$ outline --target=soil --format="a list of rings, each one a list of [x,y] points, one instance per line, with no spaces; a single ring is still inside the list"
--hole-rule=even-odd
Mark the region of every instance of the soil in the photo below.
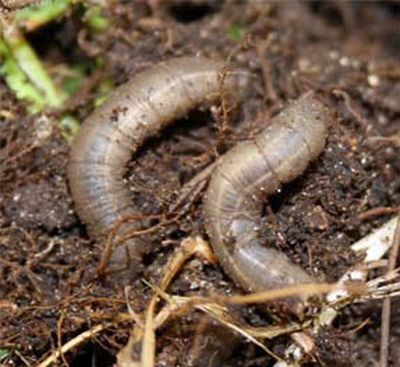
[[[254,82],[242,92],[242,105],[232,113],[226,130],[214,113],[197,110],[146,144],[130,164],[126,179],[132,190],[132,201],[146,214],[163,214],[178,196],[182,186],[232,146],[260,130],[291,99],[310,89],[316,90],[337,113],[324,152],[302,177],[287,185],[266,203],[262,236],[265,242],[282,250],[318,280],[333,282],[351,266],[363,261],[352,253],[350,245],[390,218],[387,214],[362,215],[373,208],[397,208],[400,204],[399,126],[400,122],[400,6],[397,1],[361,3],[333,1],[305,3],[286,2],[252,2],[240,5],[230,1],[127,2],[118,0],[110,3],[104,11],[111,25],[105,33],[90,33],[82,21],[79,5],[60,20],[30,34],[28,39],[47,65],[72,64],[102,58],[101,71],[87,77],[87,84],[65,108],[82,121],[93,109],[92,101],[101,80],[108,77],[118,85],[150,65],[174,56],[199,54],[213,58],[229,60],[231,66],[243,68],[254,75]],[[11,366],[35,365],[59,346],[99,323],[109,323],[105,330],[66,354],[58,364],[112,366],[117,353],[127,342],[134,321],[117,317],[127,313],[127,300],[137,313],[144,310],[152,292],[142,279],[157,285],[163,267],[188,235],[197,234],[206,239],[201,208],[201,195],[193,201],[187,213],[178,222],[164,226],[143,238],[151,247],[136,278],[130,284],[129,290],[111,279],[97,279],[96,274],[104,243],[89,236],[75,212],[66,177],[69,147],[56,123],[60,110],[31,116],[23,102],[17,100],[0,80],[0,348],[11,352],[4,365]],[[333,327],[324,330],[316,341],[316,350],[305,366],[378,366],[382,301],[351,305],[342,310]],[[157,367],[187,366],[197,328],[205,319],[204,314],[194,311],[185,316],[176,316],[157,333]],[[187,263],[168,289],[168,293],[182,295],[237,294],[242,292],[218,267],[196,258]],[[225,335],[226,331],[218,331],[222,347],[234,352],[224,357],[224,366],[272,366],[275,359],[250,342]],[[253,326],[269,323],[282,324],[285,315],[267,314],[254,307],[246,306],[232,310],[234,317]],[[392,300],[392,309],[389,366],[399,367],[400,320],[399,301]],[[266,342],[270,350],[281,356],[291,340],[287,335]]]

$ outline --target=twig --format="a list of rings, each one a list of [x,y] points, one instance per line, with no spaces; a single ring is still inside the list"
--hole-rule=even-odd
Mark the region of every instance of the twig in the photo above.
[[[48,357],[42,362],[35,367],[49,367],[58,360],[61,356],[63,354],[75,347],[83,343],[88,339],[105,329],[109,325],[105,324],[100,324],[80,334],[65,344],[59,349],[55,351]]]
[[[371,217],[380,216],[386,214],[390,214],[397,213],[400,209],[400,207],[376,207],[363,212],[357,215],[358,219],[363,220],[369,219]]]
[[[343,99],[346,106],[348,110],[353,117],[362,128],[367,132],[371,129],[372,129],[372,126],[368,121],[362,114],[362,113],[355,108],[352,102],[350,95],[345,91],[341,89],[334,89],[332,92],[334,96],[338,97]]]
[[[186,207],[186,202],[189,196],[192,197],[196,197],[198,194],[204,187],[207,183],[210,176],[213,172],[218,162],[215,162],[210,164],[204,169],[196,175],[189,181],[183,186],[178,197],[168,210],[169,214],[175,212],[177,209],[185,204]],[[189,205],[192,203],[193,199],[189,199]]]
[[[174,309],[166,306],[155,317],[155,311],[159,298],[160,293],[163,293],[177,273],[181,270],[184,264],[194,255],[203,257],[212,262],[213,260],[211,252],[206,242],[199,237],[189,237],[181,242],[181,246],[175,254],[169,261],[164,268],[164,274],[158,287],[154,286],[145,282],[156,291],[152,297],[146,310],[144,317],[144,322],[139,320],[133,329],[127,345],[118,352],[117,359],[117,366],[122,367],[128,366],[131,367],[154,367],[156,340],[155,331],[171,314]],[[140,357],[132,353],[133,350],[140,346],[141,348]]]
[[[31,365],[27,359],[17,350],[14,350],[13,353],[18,356],[21,360],[26,366],[31,367]],[[5,365],[4,363],[2,366]]]
[[[391,301],[389,297],[388,297],[383,300],[381,326],[380,358],[380,367],[387,367],[388,365],[389,346],[390,330]],[[388,266],[388,274],[395,269],[397,259],[399,251],[400,241],[400,214],[397,219],[396,229],[394,234],[392,248],[390,252]]]
[[[108,234],[106,239],[104,248],[102,252],[100,261],[97,269],[97,273],[98,277],[104,277],[107,273],[107,268],[109,263],[111,259],[112,254],[115,248],[114,240],[119,244],[123,244],[127,240],[134,237],[147,233],[159,227],[161,222],[149,228],[142,230],[136,230],[132,232],[129,232],[129,237],[124,236],[121,240],[121,236],[118,235],[118,231],[128,222],[130,222],[132,226],[134,221],[138,222],[139,221],[147,219],[158,219],[162,218],[162,215],[151,215],[133,214],[125,216],[116,222],[115,224]]]
[[[0,258],[0,263],[11,268],[12,269],[16,269],[17,273],[21,273],[25,275],[28,279],[33,287],[34,290],[40,299],[43,295],[43,292],[40,286],[40,278],[29,269],[29,267],[20,265],[14,262],[11,262],[7,260]]]
[[[273,71],[271,65],[268,61],[266,56],[266,52],[270,47],[274,40],[272,32],[265,40],[258,45],[256,49],[261,68],[264,87],[264,101],[268,102],[275,103],[279,101],[279,97],[274,87],[271,75],[273,74]]]
[[[186,261],[195,254],[199,252],[199,247],[201,253],[203,253],[205,244],[198,238],[189,237],[189,238],[183,241],[181,247],[177,253],[169,262],[165,268],[166,269],[162,280],[159,287],[161,291],[164,291],[168,286],[174,277],[183,266]],[[158,294],[154,293],[146,312],[141,355],[140,363],[142,367],[153,367],[155,362],[155,347],[156,341],[155,332],[156,328],[154,315],[156,306],[158,302]]]
[[[56,244],[56,243],[53,239],[51,240],[50,240],[46,248],[43,250],[35,254],[33,257],[35,261],[39,261],[44,259],[54,248]]]
[[[217,298],[223,301],[233,304],[263,303],[269,301],[289,297],[303,295],[311,296],[328,293],[338,288],[338,284],[322,283],[313,283],[311,284],[301,284],[280,289],[275,289],[247,295],[240,295],[225,297],[227,296],[218,296]],[[355,295],[359,295],[365,293],[365,286],[361,284],[354,284],[349,283],[340,285],[342,289]]]
[[[69,365],[62,350],[62,326],[64,319],[64,312],[62,311],[59,319],[57,323],[57,351],[58,351],[62,361],[65,366],[69,367]]]

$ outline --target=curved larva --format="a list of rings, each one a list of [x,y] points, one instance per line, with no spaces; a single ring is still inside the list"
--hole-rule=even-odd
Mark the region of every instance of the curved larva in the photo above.
[[[213,101],[220,97],[222,63],[199,57],[182,57],[160,63],[150,68],[118,88],[106,102],[92,113],[85,121],[73,144],[68,171],[70,187],[78,215],[87,225],[91,235],[100,236],[107,233],[122,218],[132,214],[138,214],[138,210],[133,207],[129,191],[123,181],[123,177],[126,166],[132,156],[148,137],[154,136],[163,128],[202,103]],[[113,257],[114,263],[127,263],[126,258],[139,258],[142,252],[141,244],[134,240],[129,240],[124,250],[117,251]],[[228,92],[234,90],[232,74],[227,74],[222,87]],[[136,228],[135,224],[131,223],[122,226],[119,235]]]
[[[205,197],[204,210],[207,231],[214,249],[225,271],[240,285],[248,291],[262,291],[311,281],[310,276],[302,269],[293,263],[281,252],[276,249],[264,246],[257,235],[260,227],[262,209],[267,196],[274,193],[283,184],[292,180],[304,172],[309,163],[317,158],[324,147],[327,128],[332,119],[332,114],[310,91],[290,105],[273,119],[268,127],[253,139],[240,143],[222,157],[212,177]],[[298,299],[291,299],[289,307],[293,311],[300,314],[303,302]]]

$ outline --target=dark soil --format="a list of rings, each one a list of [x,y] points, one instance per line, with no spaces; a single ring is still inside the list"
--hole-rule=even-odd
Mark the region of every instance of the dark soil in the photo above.
[[[200,54],[219,59],[229,59],[232,66],[241,67],[255,75],[254,82],[243,94],[241,108],[233,112],[227,132],[213,113],[197,111],[147,143],[131,163],[127,177],[133,200],[143,213],[164,213],[179,194],[180,187],[233,145],[258,131],[291,99],[310,89],[317,91],[336,112],[336,124],[331,127],[327,146],[320,158],[310,166],[305,175],[286,186],[266,203],[262,235],[265,242],[282,250],[319,280],[333,282],[351,266],[362,260],[353,255],[349,246],[388,219],[387,215],[359,216],[370,209],[383,207],[394,208],[400,205],[399,129],[400,125],[400,7],[397,1],[363,3],[334,1],[305,3],[285,2],[253,2],[239,6],[231,1],[219,2],[194,0],[166,5],[161,1],[149,2],[152,6],[139,2],[114,1],[105,11],[112,24],[106,33],[90,34],[81,21],[78,6],[65,18],[28,36],[44,62],[71,64],[100,57],[105,61],[100,73],[87,78],[92,87],[82,88],[78,97],[66,107],[82,120],[90,113],[97,85],[107,75],[119,85],[151,64],[174,56]],[[75,215],[66,177],[69,147],[56,125],[57,113],[30,116],[23,104],[9,92],[4,82],[0,82],[0,348],[11,352],[6,366],[35,365],[57,347],[98,323],[109,321],[112,326],[64,356],[71,366],[112,366],[118,351],[126,344],[133,322],[117,316],[127,312],[124,286],[109,279],[97,280],[96,272],[104,243],[88,237],[84,226]],[[379,357],[381,301],[345,308],[332,328],[325,330],[318,339],[314,361],[307,362],[309,366],[377,366]],[[179,221],[145,237],[153,249],[144,260],[144,269],[130,285],[129,296],[131,307],[138,312],[143,311],[152,292],[140,279],[158,284],[162,268],[182,239],[193,233],[205,236],[200,197],[194,201],[188,213]],[[205,317],[197,311],[186,316],[174,318],[157,333],[157,367],[186,366],[197,326]],[[241,292],[218,267],[195,259],[187,264],[168,290],[172,294],[186,295],[229,294]],[[224,362],[226,366],[272,366],[275,360],[247,340],[233,341],[220,330],[221,339],[235,347],[234,355]],[[400,326],[399,301],[392,301],[390,367],[400,367]],[[233,310],[235,316],[255,326],[277,319],[278,315],[267,316],[253,306]],[[267,343],[270,349],[280,356],[290,341],[290,337],[281,337]]]

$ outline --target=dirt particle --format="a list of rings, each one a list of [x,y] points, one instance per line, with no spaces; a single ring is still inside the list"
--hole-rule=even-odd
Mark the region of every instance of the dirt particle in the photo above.
[[[315,206],[309,216],[309,226],[312,228],[322,230],[326,230],[329,226],[330,220],[329,215],[325,212],[321,206]]]
[[[64,184],[55,185],[48,182],[43,181],[36,183],[30,183],[14,190],[9,196],[5,203],[4,211],[11,221],[22,227],[31,229],[42,228],[50,232],[58,229],[70,227],[76,223],[76,220],[71,207],[71,202]]]

